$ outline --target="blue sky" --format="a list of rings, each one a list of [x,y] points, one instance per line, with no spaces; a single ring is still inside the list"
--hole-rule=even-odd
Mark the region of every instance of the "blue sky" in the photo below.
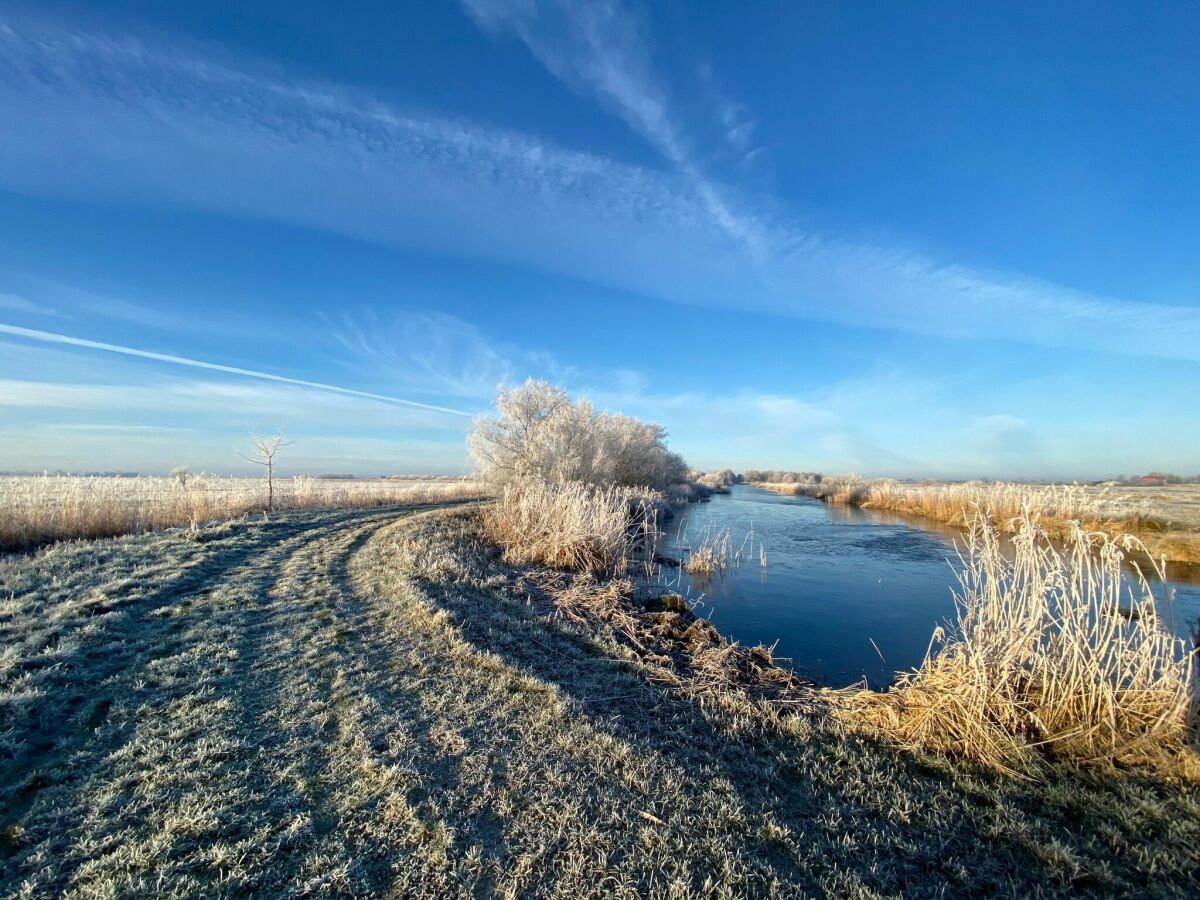
[[[1154,469],[1200,472],[1200,165],[1200,7],[1193,3],[808,3],[716,4],[465,0],[461,3],[0,2],[0,469],[240,470],[232,449],[250,427],[288,427],[291,471],[378,473],[465,470],[464,431],[501,384],[543,376],[606,407],[661,422],[695,466],[782,467],[899,475],[1087,478]]]

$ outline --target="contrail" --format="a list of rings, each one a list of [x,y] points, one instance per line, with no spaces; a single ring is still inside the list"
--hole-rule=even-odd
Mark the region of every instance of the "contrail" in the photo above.
[[[7,334],[47,343],[61,344],[103,351],[190,367],[203,369],[257,379],[306,387],[329,392],[377,400],[409,407],[470,418],[473,414],[456,409],[306,380],[149,351],[0,323],[0,333]]]

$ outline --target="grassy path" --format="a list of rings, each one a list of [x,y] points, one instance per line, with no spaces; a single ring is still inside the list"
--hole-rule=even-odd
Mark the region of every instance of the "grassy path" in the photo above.
[[[380,895],[406,896],[819,895],[851,896],[1080,893],[1182,896],[1193,890],[1200,861],[1200,801],[1194,792],[1134,782],[1089,782],[1074,774],[1036,788],[972,776],[846,738],[818,723],[799,719],[784,731],[765,729],[654,686],[610,636],[563,623],[520,573],[502,566],[478,539],[470,516],[370,510],[296,515],[154,536],[70,545],[0,563],[0,895]]]
[[[198,532],[199,541],[178,534],[60,547],[34,558],[10,560],[3,571],[5,590],[15,592],[2,611],[5,763],[0,772],[0,808],[4,809],[6,886],[14,887],[26,878],[33,893],[157,891],[164,885],[182,893],[304,885],[314,889],[346,878],[344,858],[325,857],[319,848],[338,822],[331,773],[335,749],[355,740],[342,687],[351,666],[366,664],[369,642],[355,612],[347,612],[347,561],[357,547],[397,513],[372,511],[291,516],[274,523],[231,524]],[[297,842],[314,846],[308,853],[292,852]]]

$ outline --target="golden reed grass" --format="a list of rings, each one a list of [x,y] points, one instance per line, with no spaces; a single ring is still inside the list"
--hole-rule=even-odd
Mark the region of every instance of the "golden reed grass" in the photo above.
[[[724,574],[730,566],[733,558],[732,536],[730,528],[726,527],[718,529],[706,527],[697,543],[689,552],[686,563],[686,570],[690,575],[706,578],[718,574]]]
[[[1138,536],[1150,556],[1186,563],[1200,563],[1200,530],[1172,521],[1152,508],[1147,500],[1136,499],[1127,492],[1087,489],[1077,485],[1034,485],[1011,483],[908,484],[885,479],[871,480],[849,477],[827,479],[820,484],[759,483],[759,486],[779,492],[813,497],[827,502],[922,516],[966,529],[979,509],[986,510],[993,526],[1007,532],[1027,513],[1055,538],[1065,539],[1077,524],[1088,531],[1101,532],[1115,538],[1129,533]]]
[[[735,547],[731,526],[719,527],[710,522],[705,525],[694,543],[687,536],[686,517],[680,529],[684,536],[685,570],[697,580],[704,580],[716,575],[723,576],[731,569],[736,569],[754,557],[756,535],[752,527],[746,531],[740,544]],[[760,541],[757,550],[757,557],[760,567],[765,568],[766,564],[765,545]]]
[[[59,540],[106,537],[223,520],[265,509],[267,494],[266,479],[184,475],[173,477],[8,476],[0,478],[0,550],[28,549]],[[275,509],[361,508],[463,499],[484,495],[478,484],[460,479],[396,480],[335,480],[301,476],[276,480]]]
[[[505,561],[516,564],[538,564],[600,576],[625,575],[635,557],[650,554],[658,535],[657,521],[664,503],[660,494],[649,489],[618,487],[599,487],[578,482],[547,483],[538,479],[526,479],[505,485],[497,501],[484,511],[485,527],[490,537],[505,548]]]
[[[904,745],[969,760],[1008,773],[1035,774],[1044,755],[1110,769],[1127,766],[1149,767],[1165,775],[1193,779],[1200,777],[1200,758],[1196,751],[1196,651],[1163,626],[1150,585],[1138,569],[1132,578],[1123,563],[1127,553],[1145,553],[1137,540],[1071,527],[1064,542],[1055,541],[1026,512],[1013,525],[1014,537],[1007,546],[988,517],[979,514],[969,525],[956,598],[958,616],[947,633],[938,628],[925,661],[884,693],[861,690],[833,692],[835,713],[847,724]]]

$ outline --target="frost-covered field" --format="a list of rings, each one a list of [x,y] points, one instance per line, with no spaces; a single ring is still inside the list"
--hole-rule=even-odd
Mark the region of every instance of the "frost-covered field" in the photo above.
[[[399,509],[293,511],[153,534],[66,543],[0,560],[0,894],[7,896],[870,896],[1193,895],[1200,862],[1200,798],[1196,788],[1051,770],[1040,784],[999,778],[848,735],[817,715],[760,721],[752,704],[714,703],[656,677],[669,658],[651,665],[612,632],[567,618],[539,588],[539,571],[503,564],[472,509],[413,515]],[[667,614],[646,611],[651,627]]]
[[[0,550],[31,548],[57,540],[103,537],[218,521],[266,509],[269,500],[265,478],[227,477],[182,473],[172,477],[36,476],[0,476]],[[470,498],[483,495],[479,485],[463,478],[441,477],[352,480],[301,476],[274,479],[274,510],[364,508]]]

